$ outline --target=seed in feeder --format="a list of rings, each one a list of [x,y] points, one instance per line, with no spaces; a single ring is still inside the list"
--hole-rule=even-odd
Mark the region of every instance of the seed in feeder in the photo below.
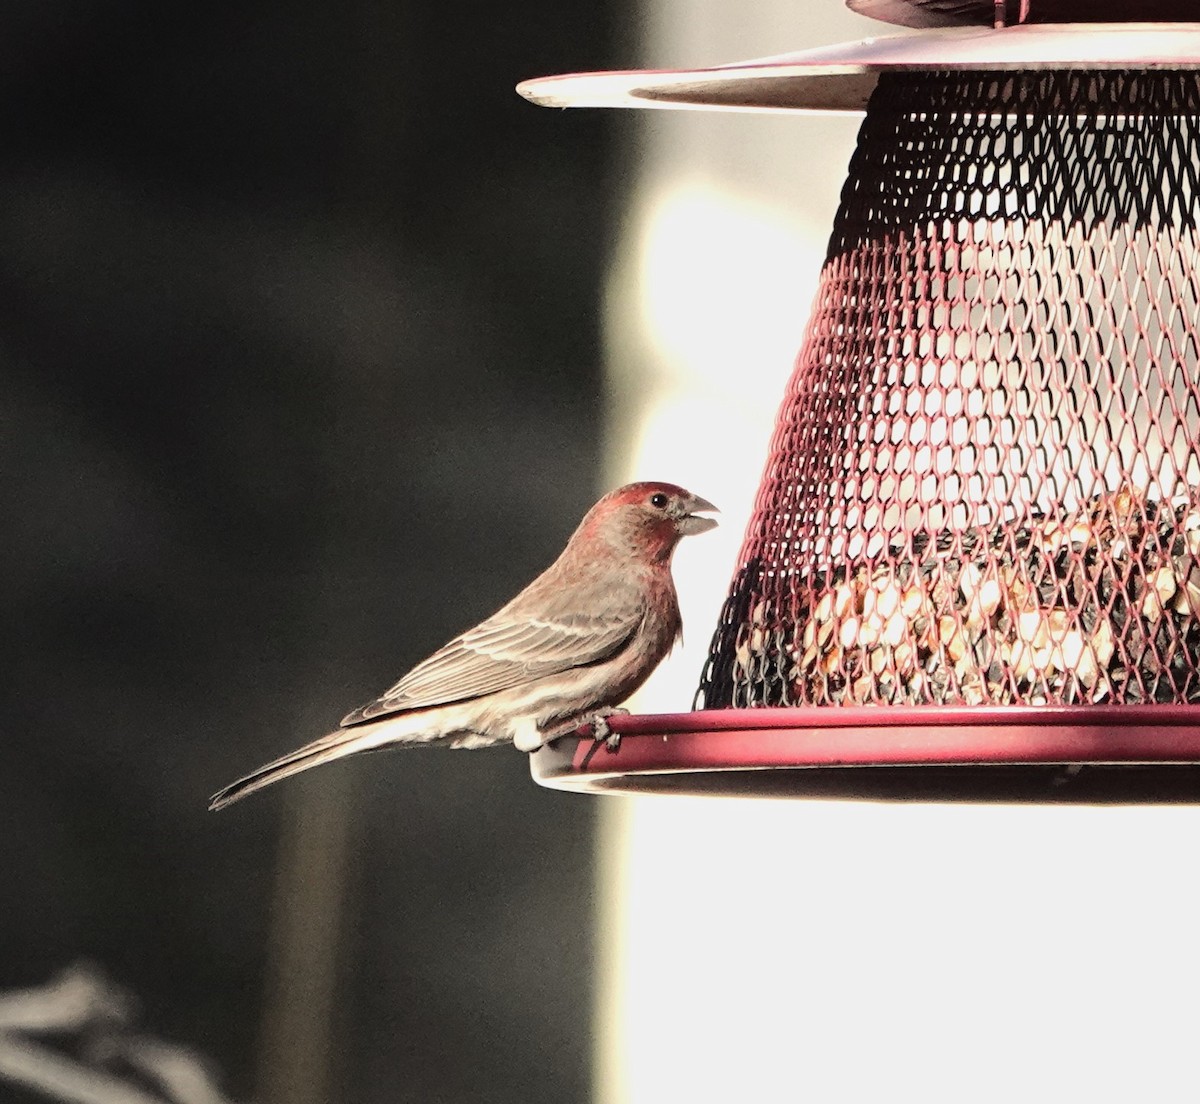
[[[1054,673],[1053,655],[1055,651],[1048,644],[1034,649],[1031,656],[1031,666],[1033,673],[1047,678]]]
[[[1081,521],[1072,526],[1068,533],[1068,540],[1071,546],[1075,548],[1082,548],[1088,544],[1093,538],[1093,531],[1091,525],[1084,521]]]
[[[963,567],[959,577],[959,585],[965,599],[970,600],[977,589],[982,578],[982,571],[975,563],[967,563]]]
[[[1002,579],[1008,598],[1006,604],[1011,608],[1022,609],[1030,605],[1031,589],[1027,580],[1014,567],[1006,566],[1002,570]]]
[[[1200,609],[1200,568],[1190,567],[1185,559],[1175,563],[1176,580],[1184,579],[1175,594],[1171,607],[1175,613],[1181,616],[1190,614],[1194,616]]]
[[[1115,648],[1115,641],[1112,626],[1106,619],[1097,624],[1092,641],[1092,648],[1095,654],[1097,662],[1102,668],[1106,668],[1112,658]]]
[[[922,614],[912,618],[912,632],[919,645],[927,650],[931,650],[937,647],[937,641],[932,622],[929,616]]]
[[[889,544],[889,557],[813,580],[811,604],[800,614],[789,700],[847,703],[983,701],[1091,701],[1200,700],[1200,508],[1191,497],[1167,505],[1125,495],[1123,502],[1108,495],[1071,516],[998,528],[923,534]],[[748,632],[735,651],[736,668],[752,681],[770,681],[786,646],[769,634]],[[764,604],[753,609],[759,624],[772,607]],[[1135,520],[1121,523],[1122,511]]]
[[[998,580],[989,577],[981,584],[978,594],[978,603],[983,617],[990,618],[994,615],[1000,604],[1001,592]]]
[[[907,626],[906,618],[897,610],[886,623],[882,637],[882,643],[891,648],[896,648],[904,638]]]
[[[816,635],[816,639],[818,646],[823,648],[827,646],[834,632],[835,623],[831,620],[821,624]]]
[[[965,682],[962,687],[962,695],[965,705],[974,706],[983,704],[987,698],[982,681],[977,678]]]
[[[1001,645],[1000,653],[1001,661],[1006,664],[1014,679],[1019,683],[1024,682],[1030,673],[1032,648],[1026,643],[1018,639],[1010,644],[1006,642]]]
[[[1070,628],[1071,620],[1070,614],[1065,610],[1057,608],[1050,611],[1045,618],[1045,623],[1048,639],[1054,643],[1062,642]]]
[[[1074,670],[1076,677],[1081,685],[1089,689],[1095,687],[1099,677],[1099,669],[1094,651],[1090,646],[1081,650],[1079,656],[1070,667]]]
[[[1023,611],[1017,615],[1017,631],[1019,639],[1026,643],[1034,643],[1042,629],[1043,621],[1042,615],[1037,609]]]
[[[1176,582],[1173,570],[1167,567],[1162,567],[1150,573],[1146,580],[1147,589],[1142,604],[1142,615],[1148,622],[1157,623],[1162,616],[1167,601],[1172,598],[1176,591]]]
[[[1085,651],[1085,645],[1083,634],[1078,630],[1072,629],[1063,636],[1057,650],[1058,656],[1057,666],[1062,669],[1068,671],[1076,669]]]
[[[1185,586],[1190,608],[1189,610],[1179,612],[1189,612],[1194,616],[1200,616],[1200,572],[1194,571],[1187,580]]]
[[[805,623],[802,635],[801,642],[803,647],[807,648],[811,647],[815,644],[816,636],[816,624],[811,619]]]
[[[1147,579],[1148,586],[1157,592],[1160,599],[1164,603],[1173,596],[1177,588],[1177,581],[1173,568],[1164,566],[1149,575]]]
[[[885,582],[885,588],[880,590],[877,602],[877,611],[879,615],[885,622],[892,618],[900,606],[901,597],[898,585],[888,578]]]
[[[1123,487],[1108,497],[1114,518],[1120,521],[1126,521],[1131,517],[1134,509],[1135,501],[1133,491],[1128,487]]]

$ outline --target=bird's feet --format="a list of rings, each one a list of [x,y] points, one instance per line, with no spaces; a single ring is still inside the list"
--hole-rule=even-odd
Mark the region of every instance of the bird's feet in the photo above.
[[[609,718],[616,715],[627,715],[629,711],[623,708],[615,708],[589,715],[584,721],[591,729],[593,741],[582,761],[581,768],[586,769],[602,744],[610,754],[618,752],[621,741],[621,735],[613,731],[608,722]]]
[[[621,735],[613,731],[608,722],[609,717],[620,715],[628,715],[629,710],[624,708],[614,708],[602,713],[595,713],[588,719],[592,729],[593,738],[596,744],[603,742],[610,753],[616,753],[620,747]]]

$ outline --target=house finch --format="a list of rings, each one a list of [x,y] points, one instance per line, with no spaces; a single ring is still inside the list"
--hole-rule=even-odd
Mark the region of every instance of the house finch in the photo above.
[[[604,718],[645,681],[676,641],[682,626],[669,562],[681,537],[710,530],[717,522],[696,513],[716,510],[709,502],[673,484],[646,482],[627,485],[606,495],[588,512],[556,561],[506,606],[426,659],[380,697],[346,716],[336,731],[262,767],[213,795],[209,808],[217,810],[269,784],[318,765],[356,753],[395,745],[444,744],[457,748],[477,748],[510,741],[520,750],[530,752],[591,720],[598,739],[608,734]]]

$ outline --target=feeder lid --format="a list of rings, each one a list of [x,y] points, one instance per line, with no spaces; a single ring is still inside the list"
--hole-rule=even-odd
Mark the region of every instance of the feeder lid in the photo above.
[[[1200,69],[1200,23],[1094,23],[1083,29],[1071,25],[1029,24],[1002,29],[961,30],[870,39],[705,69],[613,71],[553,76],[521,82],[516,91],[538,105],[552,107],[678,108],[836,112],[864,110],[881,72],[895,71],[1117,69]]]
[[[1021,23],[1081,23],[1118,22],[1131,16],[1140,21],[1186,22],[1196,17],[1195,0],[1051,0],[1004,0],[1004,23],[1009,26]],[[898,25],[919,28],[972,25],[992,27],[996,18],[996,0],[845,0],[849,9],[863,16]]]
[[[584,735],[563,738],[531,755],[531,771],[536,782],[549,788],[600,793],[807,797],[933,801],[988,801],[1081,804],[1114,803],[1200,803],[1200,705],[1092,706],[895,706],[722,709],[670,715],[615,716],[609,724],[622,738],[616,752]]]

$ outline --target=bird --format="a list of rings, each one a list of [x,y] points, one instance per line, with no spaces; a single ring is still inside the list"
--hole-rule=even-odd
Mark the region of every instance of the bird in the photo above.
[[[643,684],[681,635],[681,619],[671,568],[673,554],[681,538],[713,529],[718,521],[702,515],[720,511],[708,501],[670,482],[635,482],[607,493],[586,513],[556,561],[505,606],[419,663],[383,694],[345,716],[338,729],[247,774],[211,796],[209,808],[217,811],[264,787],[324,763],[377,749],[424,745],[475,748],[507,743],[529,753],[590,722],[597,740],[612,736],[606,718],[623,711],[619,705]]]

